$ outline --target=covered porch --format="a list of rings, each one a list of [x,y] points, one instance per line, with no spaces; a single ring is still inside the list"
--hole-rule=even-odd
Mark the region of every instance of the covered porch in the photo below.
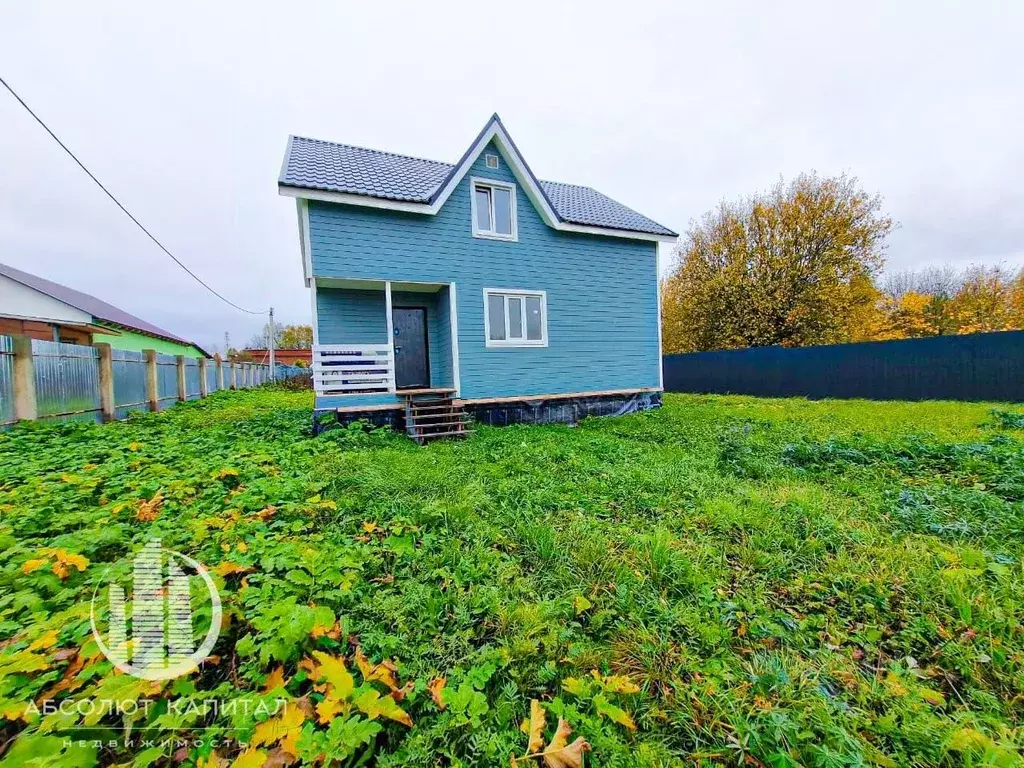
[[[454,283],[440,283],[326,279],[320,278],[312,283],[314,321],[313,378],[317,408],[396,405],[400,396],[419,392],[458,393],[458,368],[456,291]]]

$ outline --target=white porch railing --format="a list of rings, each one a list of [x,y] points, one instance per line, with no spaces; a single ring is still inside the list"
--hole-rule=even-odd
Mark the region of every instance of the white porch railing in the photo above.
[[[394,360],[390,344],[368,345],[313,345],[313,376],[315,393],[319,396],[330,395],[347,395],[394,392]]]

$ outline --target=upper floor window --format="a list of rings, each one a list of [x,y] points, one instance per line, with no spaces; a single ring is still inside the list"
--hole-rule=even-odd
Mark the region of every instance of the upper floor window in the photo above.
[[[471,182],[471,211],[474,237],[506,240],[517,241],[516,206],[516,185],[502,182],[473,178]]]
[[[485,308],[485,337],[487,346],[547,346],[546,292],[542,291],[530,291],[495,289],[484,288]]]

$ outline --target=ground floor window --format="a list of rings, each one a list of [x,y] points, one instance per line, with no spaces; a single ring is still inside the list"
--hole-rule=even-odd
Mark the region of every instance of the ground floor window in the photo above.
[[[491,289],[484,289],[485,315],[485,334],[487,346],[547,346],[546,292],[542,291]]]

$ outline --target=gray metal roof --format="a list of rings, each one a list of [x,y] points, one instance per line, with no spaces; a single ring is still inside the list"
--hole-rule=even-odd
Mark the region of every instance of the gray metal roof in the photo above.
[[[410,157],[359,147],[294,136],[290,138],[287,159],[278,183],[286,185],[328,191],[365,195],[379,198],[412,202],[427,202],[454,167],[450,164]]]
[[[190,344],[205,352],[193,342],[175,335],[95,297],[51,281],[0,263],[0,274],[90,315],[96,320],[145,334],[184,344]]]
[[[346,193],[390,200],[428,204],[457,166],[452,164],[337,143],[295,136],[291,136],[279,180],[280,185],[332,192]],[[559,219],[568,223],[669,236],[676,236],[675,232],[589,187],[546,181],[538,181]]]
[[[570,223],[672,236],[676,233],[590,187],[540,180],[539,182],[559,217]]]

